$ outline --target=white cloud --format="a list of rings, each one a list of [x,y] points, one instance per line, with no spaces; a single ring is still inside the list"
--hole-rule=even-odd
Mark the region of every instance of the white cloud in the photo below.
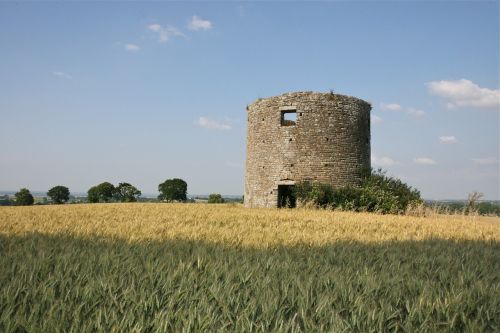
[[[475,164],[480,165],[491,165],[500,164],[500,159],[493,157],[486,157],[484,158],[476,158],[472,159]]]
[[[227,122],[220,122],[210,119],[206,117],[199,117],[197,124],[201,127],[209,129],[224,130],[229,130],[233,127]]]
[[[54,71],[53,74],[54,76],[65,79],[72,79],[72,76],[64,72],[60,71]]]
[[[457,140],[455,136],[440,136],[439,139],[442,144],[453,144],[457,143]]]
[[[195,15],[196,16],[193,16],[189,24],[188,28],[191,30],[197,31],[200,30],[210,30],[212,27],[212,22],[208,20],[204,20],[199,17]]]
[[[403,112],[411,116],[418,118],[423,117],[426,113],[423,111],[418,109],[412,108],[406,108],[400,105],[401,104],[391,103],[387,104],[385,103],[381,103],[379,108],[383,111],[388,111]]]
[[[380,157],[374,154],[372,154],[371,159],[371,163],[376,166],[384,167],[388,167],[399,164],[399,162],[389,157],[384,156]]]
[[[148,29],[155,32],[160,32],[162,28],[161,25],[157,24],[153,24],[148,26]]]
[[[394,103],[387,104],[383,103],[381,103],[380,106],[381,110],[386,111],[400,111],[402,110],[402,106],[398,104]]]
[[[413,159],[414,163],[422,165],[435,165],[436,163],[433,159],[426,157],[418,157]]]
[[[175,37],[180,36],[185,37],[185,36],[180,30],[175,27],[171,26],[168,26],[164,27],[159,24],[153,24],[148,26],[148,29],[153,32],[157,34],[158,42],[162,43],[166,42],[172,38],[170,37]]]
[[[486,108],[490,108],[500,110],[500,89],[493,89],[483,88],[471,81],[466,79],[461,79],[459,80],[451,81],[445,80],[428,82],[426,84],[430,93],[448,99],[447,107],[452,108],[465,107]]]
[[[424,111],[412,108],[409,108],[405,110],[408,115],[418,118],[425,116],[426,113]]]
[[[377,124],[382,123],[383,119],[382,121],[382,118],[376,115],[371,115],[371,121],[373,124]]]
[[[125,44],[125,49],[130,52],[136,52],[140,50],[140,47],[138,45],[132,44]]]

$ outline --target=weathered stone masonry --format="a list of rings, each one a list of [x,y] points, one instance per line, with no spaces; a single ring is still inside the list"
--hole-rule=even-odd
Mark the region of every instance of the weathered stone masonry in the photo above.
[[[258,100],[248,106],[247,148],[244,203],[246,207],[276,207],[278,203],[278,189],[305,180],[329,183],[336,187],[355,185],[359,182],[362,169],[370,167],[370,104],[358,98],[330,93],[296,92]],[[285,121],[285,117],[296,114],[296,122]]]

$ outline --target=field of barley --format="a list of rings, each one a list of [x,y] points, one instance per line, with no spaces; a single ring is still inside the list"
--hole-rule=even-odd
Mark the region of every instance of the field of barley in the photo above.
[[[396,216],[300,209],[246,209],[239,205],[179,204],[142,204],[134,203],[17,207],[0,207],[0,332],[58,332],[176,332],[211,331],[260,332],[313,332],[322,331],[345,332],[498,332],[500,325],[500,218],[434,215],[429,217]]]

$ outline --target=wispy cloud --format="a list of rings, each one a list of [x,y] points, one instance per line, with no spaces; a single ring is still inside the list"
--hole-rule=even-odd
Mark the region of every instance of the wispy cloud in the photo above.
[[[69,74],[61,71],[54,71],[52,74],[57,77],[64,79],[70,79],[74,78]]]
[[[205,20],[195,15],[196,16],[193,16],[188,26],[189,30],[197,31],[202,30],[210,30],[212,27],[212,22],[208,20]]]
[[[141,48],[137,45],[135,44],[125,44],[124,46],[125,50],[126,50],[130,52],[136,52],[140,51]]]
[[[467,79],[454,80],[456,81],[449,80],[433,81],[426,83],[429,93],[442,97],[448,100],[447,106],[450,108],[471,107],[478,108],[488,108],[500,110],[500,90],[484,88]]]
[[[168,41],[173,37],[187,37],[180,30],[173,26],[162,26],[159,24],[152,24],[147,27],[148,29],[157,35],[157,38],[160,43],[164,43]]]
[[[382,103],[380,105],[380,109],[384,111],[400,111],[402,110],[402,106],[398,104],[394,103],[388,103],[390,104]]]
[[[383,167],[388,167],[400,164],[399,162],[391,158],[386,156],[382,156],[380,157],[375,154],[372,154],[371,159],[371,163],[376,166]]]
[[[413,117],[418,118],[425,116],[425,111],[413,108],[408,108],[404,107],[399,104],[395,103],[381,103],[379,108],[383,111],[388,111],[403,112]]]
[[[207,118],[208,117],[199,117],[197,124],[201,127],[209,129],[222,130],[229,130],[232,128],[231,124],[226,121],[227,122],[221,122]]]
[[[493,157],[487,157],[483,158],[476,158],[472,159],[475,165],[493,165],[500,164],[500,159]]]
[[[426,157],[418,157],[413,159],[414,163],[421,165],[433,165],[438,164],[433,159]]]
[[[439,139],[442,144],[453,144],[457,143],[457,140],[455,136],[440,136]]]
[[[425,116],[426,113],[423,111],[418,109],[412,108],[408,108],[405,110],[408,115],[418,118]]]
[[[376,115],[371,115],[371,121],[373,124],[377,124],[382,123],[383,119],[382,121],[382,118]]]

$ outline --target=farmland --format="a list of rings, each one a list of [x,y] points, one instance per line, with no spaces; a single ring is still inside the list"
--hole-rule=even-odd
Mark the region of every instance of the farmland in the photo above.
[[[245,209],[239,205],[179,204],[135,203],[25,207],[0,207],[0,331],[26,330],[30,332],[51,331],[79,332],[112,331],[160,332],[165,331],[349,331],[365,332],[396,331],[419,331],[492,332],[500,328],[500,218],[453,215],[418,217],[301,209]]]

